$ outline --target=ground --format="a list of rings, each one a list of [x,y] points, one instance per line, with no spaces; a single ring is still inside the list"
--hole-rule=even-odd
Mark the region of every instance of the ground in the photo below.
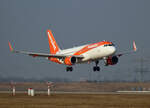
[[[149,82],[145,83],[118,83],[114,82],[107,83],[103,82],[99,83],[77,82],[65,83],[54,83],[52,87],[51,86],[51,91],[54,93],[50,96],[47,96],[47,86],[45,82],[37,83],[36,81],[35,83],[27,82],[19,82],[15,84],[16,88],[16,92],[17,92],[15,96],[12,96],[12,85],[9,84],[11,83],[0,83],[0,108],[150,108],[150,101],[149,103],[150,97],[150,92],[146,93],[116,93],[116,91],[149,91],[150,89],[150,84]],[[33,88],[35,91],[35,97],[27,96],[27,92],[26,94],[28,88]],[[141,88],[143,89],[138,89]]]
[[[150,94],[53,94],[50,96],[45,95],[47,94],[36,94],[36,96],[32,97],[26,95],[28,94],[21,94],[19,93],[15,95],[17,96],[12,96],[11,94],[5,93],[1,93],[0,96],[0,108],[150,108],[150,101],[149,103],[150,98]]]

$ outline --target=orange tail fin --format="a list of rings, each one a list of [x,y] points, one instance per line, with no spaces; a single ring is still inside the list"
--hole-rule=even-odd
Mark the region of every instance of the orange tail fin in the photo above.
[[[47,30],[48,40],[49,42],[50,54],[56,54],[59,50],[60,52],[60,49],[57,43],[56,42],[56,41],[53,35],[51,30]]]

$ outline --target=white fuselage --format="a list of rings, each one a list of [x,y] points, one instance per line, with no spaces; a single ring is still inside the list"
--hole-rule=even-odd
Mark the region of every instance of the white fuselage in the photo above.
[[[56,53],[59,54],[72,55],[81,50],[82,52],[82,49],[88,46],[89,49],[90,47],[93,48],[81,54],[82,55],[84,56],[84,59],[81,59],[83,60],[77,63],[82,63],[84,62],[97,60],[101,59],[105,57],[111,56],[115,54],[116,50],[115,46],[107,46],[103,45],[99,46],[96,46],[92,45],[94,46],[89,46],[91,44],[85,45],[77,47],[67,49],[63,50],[61,50],[58,52]]]

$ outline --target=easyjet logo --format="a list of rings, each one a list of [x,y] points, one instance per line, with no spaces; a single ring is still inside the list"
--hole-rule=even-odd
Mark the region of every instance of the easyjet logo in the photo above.
[[[50,39],[52,45],[55,51],[56,47],[52,38],[49,32],[48,31],[48,35]]]

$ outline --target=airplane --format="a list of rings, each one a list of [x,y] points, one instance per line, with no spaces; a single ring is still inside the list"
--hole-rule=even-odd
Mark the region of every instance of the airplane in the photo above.
[[[14,49],[11,44],[12,43],[8,42],[9,48],[11,52],[16,53],[20,53],[28,55],[34,57],[43,57],[49,60],[50,61],[60,64],[68,65],[66,67],[66,71],[73,71],[73,67],[72,66],[76,64],[86,63],[95,62],[95,66],[93,67],[93,71],[100,71],[100,67],[98,66],[99,62],[99,60],[104,60],[105,67],[106,66],[115,65],[118,63],[119,57],[123,56],[121,55],[129,54],[135,52],[136,52],[137,48],[136,47],[135,41],[133,41],[133,49],[132,51],[118,54],[116,54],[116,48],[114,44],[112,42],[108,41],[103,41],[95,43],[84,45],[67,49],[65,49],[61,50],[56,42],[56,41],[53,35],[51,30],[47,30],[47,34],[49,43],[50,53],[39,53],[23,51],[15,50]]]

